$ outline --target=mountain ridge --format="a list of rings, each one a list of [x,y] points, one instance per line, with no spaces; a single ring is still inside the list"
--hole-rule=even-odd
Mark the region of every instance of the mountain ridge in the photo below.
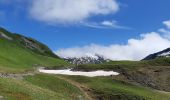
[[[163,50],[149,55],[147,56],[143,59],[141,60],[150,60],[155,59],[161,57],[170,57],[170,48],[167,48]]]
[[[70,65],[62,59],[60,58],[51,51],[49,47],[44,44],[36,40],[19,34],[13,33],[10,32],[3,28],[0,28],[0,73],[4,73],[13,72],[15,73],[28,71],[32,70],[37,67],[43,66],[44,67],[61,67]]]
[[[0,28],[0,38],[3,38],[8,40],[12,42],[14,42],[20,44],[20,46],[21,46],[25,48],[29,49],[34,52],[36,53],[40,53],[39,54],[47,56],[47,55],[53,57],[59,58],[56,54],[51,51],[50,48],[47,47],[47,46],[40,42],[32,38],[21,35],[16,33],[12,33],[1,27]]]
[[[85,64],[98,64],[103,63],[109,61],[105,59],[103,59],[105,58],[101,56],[96,54],[94,57],[90,56],[76,57],[68,57],[64,58],[64,60],[72,64],[78,65]]]

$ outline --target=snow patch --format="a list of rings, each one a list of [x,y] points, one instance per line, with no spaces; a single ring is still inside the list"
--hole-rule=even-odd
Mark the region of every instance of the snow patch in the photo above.
[[[1,32],[0,33],[0,37],[2,37],[9,40],[14,40],[12,38]]]
[[[119,75],[119,73],[118,72],[110,71],[105,71],[101,70],[88,72],[78,71],[71,71],[71,69],[56,70],[51,70],[39,69],[39,72],[43,73],[54,74],[69,75],[74,75],[85,76],[89,77],[104,76]]]

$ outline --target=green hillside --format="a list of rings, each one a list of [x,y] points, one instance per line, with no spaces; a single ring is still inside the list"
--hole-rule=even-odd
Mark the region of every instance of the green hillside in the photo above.
[[[90,78],[79,76],[64,76],[67,78],[75,81],[79,83],[89,87],[89,95],[90,95],[95,98],[93,99],[100,100],[169,100],[170,98],[170,93],[168,93],[152,89],[137,85],[128,83],[128,82],[121,80],[122,81],[113,79],[115,78],[109,77],[100,77]]]
[[[47,46],[31,38],[9,32],[4,29],[0,28],[0,100],[48,100],[170,100],[170,58],[166,57],[162,57],[155,59],[151,60],[139,61],[110,61],[105,63],[99,64],[73,65],[66,62],[53,53]],[[109,70],[115,71],[121,74],[117,76],[97,77],[89,78],[91,77],[75,76],[55,75],[43,74],[38,72],[36,68],[43,67],[47,67],[51,69],[56,68],[60,68],[69,67],[73,67],[73,70],[91,71],[96,70]]]
[[[39,75],[32,76],[28,76],[24,79],[22,80],[7,78],[0,78],[0,96],[3,96],[3,99],[6,100],[49,100],[75,100],[86,99],[84,95],[78,88],[71,84],[54,76],[49,75],[37,74]]]
[[[1,28],[0,31],[0,68],[0,72],[21,72],[31,70],[34,68],[39,67],[57,67],[66,66],[69,64],[65,62],[53,53],[48,47],[41,43],[33,39],[22,36],[17,34],[13,34]]]

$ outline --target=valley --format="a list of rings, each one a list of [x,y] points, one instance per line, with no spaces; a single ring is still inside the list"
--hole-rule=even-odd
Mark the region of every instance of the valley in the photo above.
[[[68,62],[54,54],[48,47],[41,43],[31,38],[11,33],[4,29],[0,29],[0,93],[0,100],[49,100],[47,99],[54,100],[170,100],[170,58],[166,56],[157,57],[153,59],[150,59],[138,61],[105,61],[101,57],[101,61],[95,59],[87,58],[84,60],[73,60],[79,63],[72,63]],[[80,73],[73,76],[67,75],[62,75],[56,74],[56,75],[45,73],[41,73],[37,70],[42,67],[46,70],[58,70],[71,69],[72,72],[80,72],[86,74],[100,70],[104,71],[99,73],[101,74],[105,72],[117,72],[117,74],[113,75],[86,77],[88,76],[80,76]],[[88,64],[87,61],[93,62]]]

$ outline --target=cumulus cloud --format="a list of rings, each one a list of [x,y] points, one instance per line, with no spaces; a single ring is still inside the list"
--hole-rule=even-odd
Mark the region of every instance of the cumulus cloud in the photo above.
[[[170,41],[170,20],[166,20],[168,21],[163,21],[163,23],[166,27],[167,28],[162,28],[158,30],[159,32],[163,34],[163,37],[169,39]]]
[[[30,13],[33,17],[34,18],[41,21],[52,23],[75,23],[83,21],[94,15],[102,15],[113,14],[119,10],[119,6],[116,0],[32,0],[32,4],[30,8]]]
[[[119,5],[117,1],[118,0],[31,0],[27,1],[19,0],[0,0],[0,5],[10,6],[13,7],[13,11],[14,13],[17,12],[17,14],[21,12],[22,11],[28,13],[30,17],[34,18],[36,20],[42,21],[48,23],[46,24],[54,25],[58,24],[67,25],[75,25],[88,27],[93,28],[104,28],[123,29],[130,29],[127,27],[125,27],[118,24],[117,21],[113,20],[96,21],[89,19],[93,16],[105,15],[112,14],[116,13],[119,9]]]
[[[163,24],[167,26],[167,28],[169,28],[170,30],[170,20],[166,20],[168,21],[164,21]]]
[[[108,46],[93,44],[81,47],[76,47],[64,49],[59,49],[61,50],[56,51],[56,54],[62,57],[80,57],[90,55],[96,56],[94,55],[97,54],[102,55],[105,59],[118,60],[140,60],[144,58],[146,56],[152,53],[157,52],[166,48],[170,47],[170,39],[168,38],[170,30],[166,28],[162,28],[164,29],[159,29],[159,31],[157,32],[153,32],[142,34],[140,35],[138,39],[129,39],[126,45],[114,44],[112,44]]]

